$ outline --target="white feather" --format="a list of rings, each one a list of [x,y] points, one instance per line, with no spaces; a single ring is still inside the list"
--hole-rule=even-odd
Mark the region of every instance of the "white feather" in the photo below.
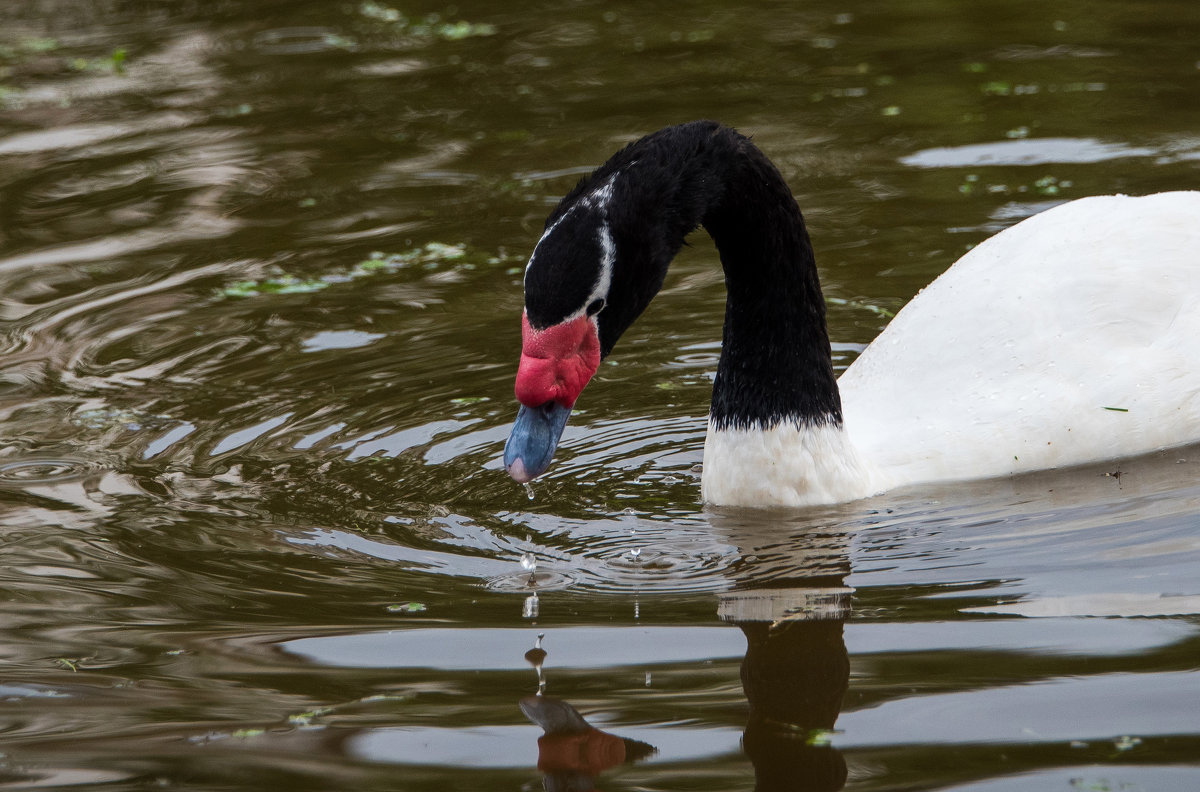
[[[871,495],[887,486],[879,471],[864,461],[841,428],[830,425],[800,427],[787,423],[768,429],[716,429],[711,423],[705,441],[702,497],[706,502],[727,505],[795,507],[857,499]]]
[[[1200,192],[1175,192],[1143,197],[1108,196],[1080,199],[1034,216],[977,246],[909,303],[839,380],[846,429],[771,429],[752,439],[737,431],[710,432],[706,443],[703,492],[709,502],[736,505],[799,505],[850,500],[909,483],[985,478],[1118,458],[1200,441]]]

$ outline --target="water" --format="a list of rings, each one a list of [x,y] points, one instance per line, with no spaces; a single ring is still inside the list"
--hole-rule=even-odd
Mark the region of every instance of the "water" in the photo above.
[[[908,490],[860,503],[780,516],[701,509],[697,477],[724,295],[714,251],[701,233],[673,266],[664,290],[581,399],[552,470],[531,499],[500,470],[519,340],[520,270],[552,203],[621,143],[671,122],[713,116],[753,134],[792,183],[817,245],[838,367],[846,367],[906,300],[980,239],[1058,201],[1087,194],[1195,188],[1200,174],[1200,7],[1190,2],[833,4],[486,4],[38,2],[0,5],[0,603],[0,789],[363,789],[578,788],[689,789],[1193,790],[1200,786],[1200,490],[1196,449],[1017,480]],[[544,661],[526,659],[542,632]]]

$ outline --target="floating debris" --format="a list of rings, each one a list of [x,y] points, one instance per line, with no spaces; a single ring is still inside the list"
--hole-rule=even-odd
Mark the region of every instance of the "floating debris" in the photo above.
[[[832,730],[819,728],[815,728],[808,731],[805,737],[806,744],[810,746],[827,746],[831,744],[835,732]]]
[[[392,604],[387,606],[386,609],[389,612],[418,613],[424,612],[428,609],[424,603],[414,602]]]
[[[1127,736],[1121,736],[1113,741],[1117,751],[1123,752],[1130,750],[1143,743],[1142,738]]]
[[[264,735],[267,731],[263,728],[247,728],[245,729],[239,729],[230,733],[230,737],[237,739],[248,739]]]
[[[326,706],[322,706],[298,713],[290,714],[287,718],[288,723],[299,728],[317,728],[312,721],[333,711],[333,707]]]
[[[826,297],[826,303],[828,304],[858,309],[865,310],[885,318],[891,318],[895,316],[895,311],[885,307],[864,301],[833,297]]]
[[[410,19],[399,10],[378,2],[369,1],[359,4],[358,13],[368,19],[386,26],[393,32],[420,38],[439,38],[452,41],[473,37],[494,35],[497,31],[496,26],[486,23],[472,23],[462,20],[455,22],[442,22],[441,14],[433,13],[416,20]]]
[[[244,298],[268,294],[298,294],[319,291],[335,285],[382,273],[389,273],[418,266],[427,270],[436,270],[451,261],[460,269],[473,270],[479,264],[500,264],[509,261],[505,255],[484,255],[470,251],[465,245],[453,245],[434,241],[407,251],[397,253],[373,252],[351,267],[307,278],[287,273],[282,273],[261,279],[237,281],[223,288],[220,293],[225,297]]]

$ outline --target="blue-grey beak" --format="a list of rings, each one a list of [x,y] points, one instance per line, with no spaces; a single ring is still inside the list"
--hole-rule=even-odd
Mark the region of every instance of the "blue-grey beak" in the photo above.
[[[572,409],[552,401],[538,407],[521,406],[504,449],[504,462],[506,470],[516,482],[525,483],[542,474],[549,466]]]

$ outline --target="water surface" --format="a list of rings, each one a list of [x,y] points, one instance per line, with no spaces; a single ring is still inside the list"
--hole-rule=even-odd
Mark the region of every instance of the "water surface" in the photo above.
[[[772,515],[701,508],[697,480],[724,297],[717,255],[701,232],[673,266],[661,297],[626,335],[575,411],[552,472],[527,495],[499,469],[519,345],[520,271],[554,201],[621,144],[669,123],[711,116],[752,134],[792,184],[815,241],[838,368],[844,368],[919,289],[986,236],[1068,198],[1194,188],[1200,179],[1200,5],[1174,0],[1110,3],[720,4],[483,3],[159,2],[43,0],[0,7],[0,620],[0,788],[145,789],[713,789],[1193,790],[1200,787],[1200,452],[1193,449],[1013,480],[910,489],[851,505]],[[600,731],[544,736],[542,724],[586,722]],[[526,653],[542,633],[544,697]]]

